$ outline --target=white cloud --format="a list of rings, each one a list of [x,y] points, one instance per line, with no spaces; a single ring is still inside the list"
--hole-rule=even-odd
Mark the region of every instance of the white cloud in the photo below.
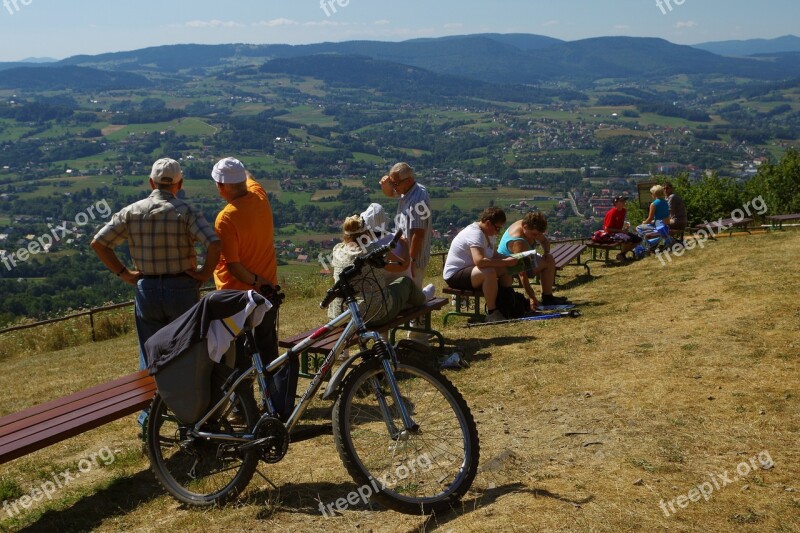
[[[556,26],[560,24],[560,21],[558,20],[550,20],[545,22],[540,26],[545,27],[547,27]]]
[[[697,26],[697,22],[693,21],[689,20],[691,21],[680,21],[676,24],[676,28],[682,29],[683,28],[692,28]]]
[[[302,26],[311,27],[330,27],[347,26],[351,24],[328,20],[322,20],[320,21],[316,21],[304,22]]]
[[[443,26],[445,30],[459,30],[465,27],[463,23],[447,23]]]
[[[391,24],[390,20],[384,19],[380,19],[382,20],[377,20],[373,22],[373,25],[376,26],[384,26],[389,25]]]
[[[206,21],[198,20],[190,21],[186,22],[186,26],[192,28],[236,28],[243,27],[243,24],[233,21],[225,21],[214,19]]]
[[[266,21],[266,20],[259,21],[253,24],[254,26],[263,27],[270,27],[287,26],[296,25],[299,23],[291,19],[283,18],[274,19]]]

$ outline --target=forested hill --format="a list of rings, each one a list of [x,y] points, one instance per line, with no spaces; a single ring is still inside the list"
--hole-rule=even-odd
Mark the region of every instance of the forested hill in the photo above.
[[[736,56],[750,56],[760,54],[771,54],[789,52],[800,52],[800,37],[792,35],[788,35],[773,39],[761,39],[739,40],[701,43],[693,46],[719,55]]]
[[[23,66],[0,71],[0,88],[7,89],[13,89],[24,88],[30,90],[62,90],[66,89],[81,90],[108,90],[145,88],[153,85],[148,79],[138,74],[100,70],[92,68],[73,66]]]
[[[333,86],[370,88],[377,90],[388,97],[400,98],[406,101],[432,101],[437,98],[468,97],[509,101],[546,103],[555,98],[574,100],[586,100],[585,96],[578,92],[566,90],[544,89],[519,85],[501,85],[438,74],[422,69],[385,61],[375,60],[365,56],[316,55],[277,59],[265,64],[260,69],[262,73],[284,73],[318,78]]]
[[[535,35],[511,34],[480,34],[474,35],[412,40],[400,42],[354,41],[305,45],[175,45],[91,56],[76,56],[60,61],[57,65],[73,65],[123,71],[153,71],[165,73],[198,73],[207,68],[226,68],[263,63],[271,60],[323,54],[356,55],[422,68],[437,74],[444,74],[501,84],[517,83],[566,82],[585,83],[605,78],[640,79],[679,73],[699,75],[721,74],[770,80],[778,80],[800,76],[800,57],[793,54],[776,54],[772,57],[746,58],[725,57],[690,46],[677,45],[660,39],[625,37],[605,37],[566,42]]]

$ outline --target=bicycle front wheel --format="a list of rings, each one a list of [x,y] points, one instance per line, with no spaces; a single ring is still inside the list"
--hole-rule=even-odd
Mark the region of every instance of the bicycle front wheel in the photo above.
[[[401,400],[418,429],[406,431],[380,359],[374,359],[357,366],[347,377],[333,411],[333,429],[335,444],[345,467],[356,482],[360,484],[359,493],[364,498],[374,498],[390,509],[409,514],[425,514],[449,509],[467,492],[477,472],[479,456],[479,442],[475,422],[463,397],[447,378],[415,358],[403,358],[394,372],[401,394]]]
[[[246,486],[254,474],[259,458],[256,450],[239,451],[236,443],[196,438],[189,435],[190,426],[181,424],[170,410],[160,395],[156,395],[151,406],[147,430],[147,446],[153,472],[162,486],[178,500],[193,506],[206,506],[217,505],[237,496]],[[207,431],[242,436],[252,430],[258,420],[258,412],[253,397],[236,394],[234,399],[218,410],[219,416],[215,417],[204,426]]]

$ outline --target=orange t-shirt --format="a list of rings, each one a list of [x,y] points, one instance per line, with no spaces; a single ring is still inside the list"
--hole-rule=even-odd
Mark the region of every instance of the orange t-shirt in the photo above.
[[[240,281],[229,270],[228,263],[240,263],[248,270],[276,284],[277,280],[277,264],[273,236],[274,232],[272,211],[266,192],[256,181],[248,178],[247,182],[248,194],[228,204],[218,215],[215,222],[215,230],[222,242],[222,254],[214,272],[214,278],[217,289],[250,290],[253,286]]]

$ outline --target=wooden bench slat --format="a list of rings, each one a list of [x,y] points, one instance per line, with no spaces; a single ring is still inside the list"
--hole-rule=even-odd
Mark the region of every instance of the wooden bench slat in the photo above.
[[[732,227],[744,226],[750,224],[755,219],[751,218],[746,218],[738,219],[730,218],[728,219],[714,221],[696,225],[696,228],[708,230],[717,229],[722,229],[726,230]]]
[[[109,415],[114,415],[119,418],[149,405],[157,390],[154,381],[150,386],[124,392],[114,397],[106,399],[98,403],[60,414],[59,416],[51,418],[19,428],[15,432],[0,438],[0,451],[8,447],[16,447],[19,442],[28,442],[28,438],[37,436],[45,438],[62,434],[64,430],[74,427],[82,427],[89,428],[98,426],[97,420],[102,420]]]
[[[780,221],[785,221],[800,220],[800,213],[794,213],[796,214],[791,214],[775,215],[765,217],[769,220]]]
[[[774,215],[768,216],[765,218],[770,221],[772,228],[782,230],[783,222],[790,222],[800,220],[800,213],[795,213],[791,214]]]
[[[553,255],[557,269],[561,269],[569,264],[573,259],[577,258],[578,260],[577,264],[581,266],[580,259],[580,255],[586,248],[586,244],[561,244],[551,248],[551,254]]]
[[[617,248],[621,246],[621,242],[609,243],[597,243],[593,242],[589,244],[585,246],[592,248],[605,249],[612,249]]]
[[[156,390],[155,380],[150,379],[137,381],[138,385],[128,384],[115,390],[106,391],[102,394],[95,394],[67,403],[56,409],[50,409],[14,423],[5,425],[0,433],[0,443],[5,442],[6,438],[10,438],[30,430],[31,428],[44,429],[56,426],[61,423],[76,417],[85,416],[91,416],[92,411],[102,409],[106,406],[115,404],[135,394],[150,392],[152,398]]]
[[[121,401],[105,407],[98,411],[94,411],[91,418],[84,417],[70,420],[59,426],[57,430],[51,431],[42,431],[0,446],[0,464],[12,460],[77,435],[138,411],[147,406],[151,403],[155,390],[150,391],[140,391]]]
[[[105,383],[99,384],[88,389],[60,398],[30,407],[18,412],[7,415],[0,418],[0,436],[4,426],[48,410],[62,406],[66,402],[71,401],[75,398],[79,399],[93,394],[98,394],[108,390],[112,390],[131,382],[137,382],[142,379],[150,378],[147,370],[142,370]]]

